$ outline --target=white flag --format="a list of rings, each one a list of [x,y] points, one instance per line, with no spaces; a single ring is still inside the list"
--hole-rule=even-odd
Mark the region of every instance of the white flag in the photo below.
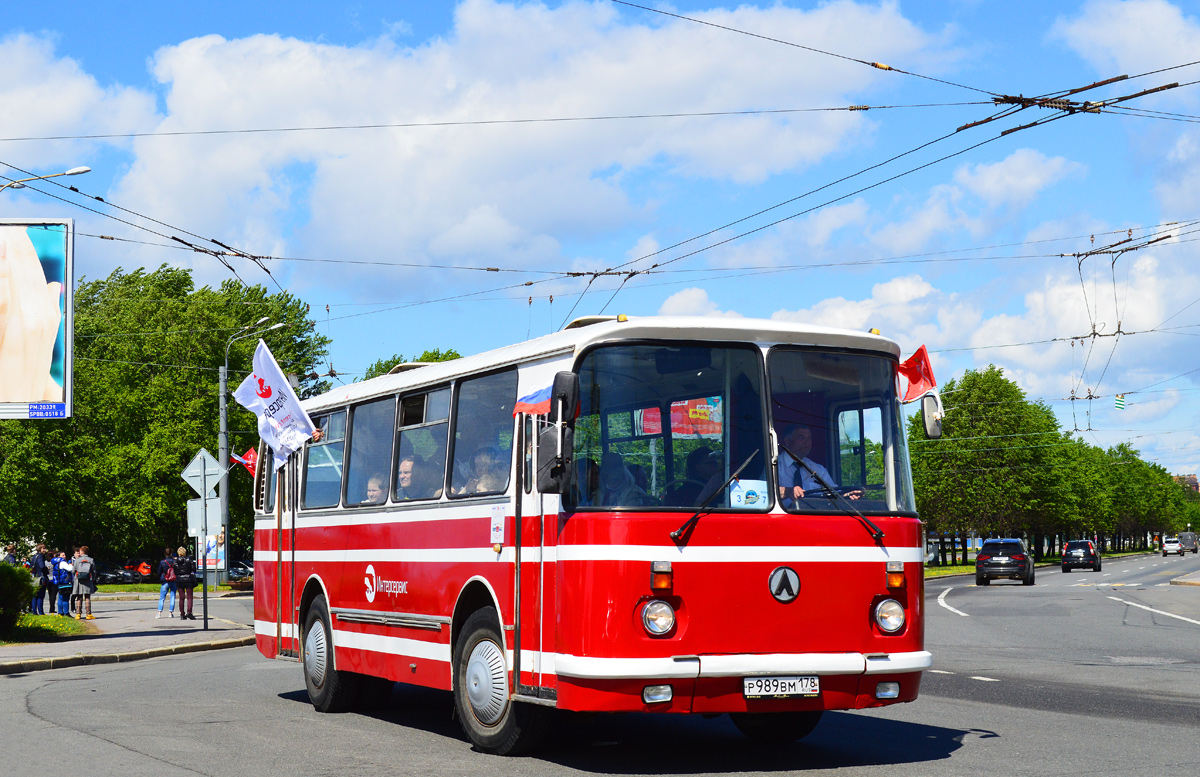
[[[266,344],[260,339],[253,358],[253,373],[242,382],[234,393],[234,399],[257,416],[259,435],[273,451],[276,470],[283,466],[291,452],[301,448],[314,430],[314,425],[300,404]]]

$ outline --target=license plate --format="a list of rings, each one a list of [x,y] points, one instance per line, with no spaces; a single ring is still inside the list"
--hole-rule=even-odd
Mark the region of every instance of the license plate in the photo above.
[[[1007,557],[998,556],[993,559],[998,562],[1007,562],[1009,561],[1008,557]]]
[[[764,698],[809,698],[819,696],[819,676],[782,676],[780,677],[756,677],[743,679],[743,697],[749,699]]]

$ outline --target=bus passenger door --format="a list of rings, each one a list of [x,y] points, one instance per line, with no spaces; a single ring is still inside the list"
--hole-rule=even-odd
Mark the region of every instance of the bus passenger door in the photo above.
[[[293,455],[279,472],[278,521],[277,553],[276,608],[278,643],[278,655],[283,657],[298,658],[299,634],[295,623],[298,603],[296,599],[294,554],[295,544],[295,523],[298,501],[298,455]]]
[[[519,429],[521,457],[519,463],[520,480],[517,485],[517,498],[520,502],[521,534],[519,603],[520,663],[520,693],[553,701],[555,684],[552,666],[546,666],[546,660],[553,652],[553,620],[547,622],[547,601],[553,601],[554,562],[547,563],[548,553],[553,553],[552,534],[557,525],[557,515],[545,516],[545,505],[554,498],[538,494],[536,479],[537,439],[541,421],[538,416],[522,415]]]

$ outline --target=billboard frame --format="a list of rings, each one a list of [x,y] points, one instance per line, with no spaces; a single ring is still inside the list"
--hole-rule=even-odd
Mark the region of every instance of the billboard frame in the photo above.
[[[62,328],[59,335],[62,339],[62,377],[63,398],[61,402],[36,401],[32,402],[0,402],[0,419],[22,419],[35,420],[69,418],[73,416],[74,308],[74,251],[75,221],[70,218],[0,218],[0,227],[23,226],[58,226],[64,228],[64,268],[62,278],[48,278],[48,282],[61,281],[63,288]]]

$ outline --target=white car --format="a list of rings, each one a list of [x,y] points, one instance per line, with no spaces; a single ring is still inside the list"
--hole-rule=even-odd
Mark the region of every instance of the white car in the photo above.
[[[1184,554],[1184,550],[1178,538],[1179,537],[1167,537],[1163,540],[1162,549],[1162,555],[1165,557],[1170,554],[1176,554],[1181,556]]]

